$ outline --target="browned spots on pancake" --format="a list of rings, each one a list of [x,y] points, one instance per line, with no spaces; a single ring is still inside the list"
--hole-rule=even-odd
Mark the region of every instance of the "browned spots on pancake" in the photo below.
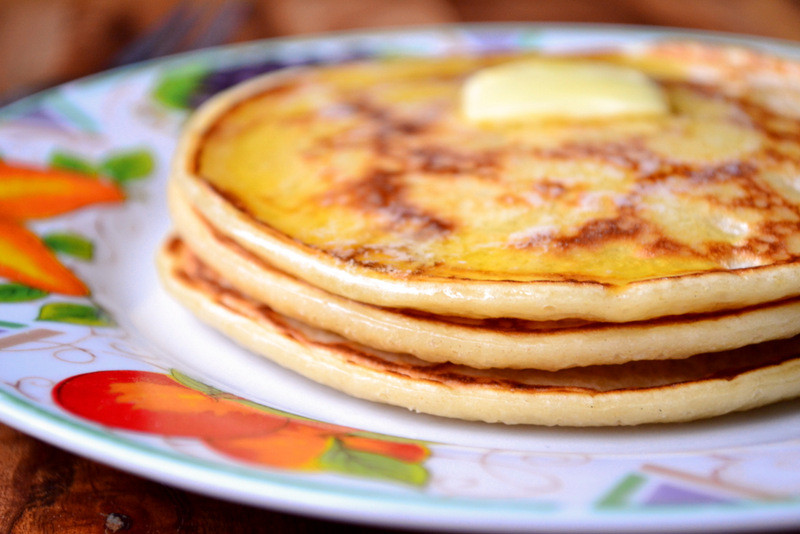
[[[165,246],[169,253],[174,256],[180,252],[182,252],[185,247],[181,239],[176,236],[171,236],[166,242]]]
[[[347,183],[340,187],[326,193],[320,201],[321,205],[345,205],[357,210],[380,215],[384,229],[412,235],[419,239],[429,239],[449,232],[453,228],[453,223],[426,212],[406,199],[403,177],[401,173],[374,170],[353,183]]]
[[[372,101],[362,93],[344,102],[342,106],[361,118],[354,126],[316,140],[317,149],[311,148],[308,153],[313,154],[318,150],[323,153],[331,149],[354,148],[369,148],[382,168],[404,173],[421,172],[439,175],[456,175],[468,173],[486,176],[493,175],[497,170],[497,155],[489,151],[460,150],[456,147],[443,145],[426,137],[426,132],[437,125],[443,111],[435,107],[423,113],[400,115],[391,108]]]
[[[657,257],[667,255],[672,256],[693,257],[697,257],[697,252],[689,246],[663,236],[657,236],[647,243],[645,254],[653,257]]]
[[[708,205],[726,208],[781,212],[784,220],[769,220],[759,223],[752,236],[747,238],[742,245],[719,242],[709,242],[705,244],[705,255],[722,263],[729,258],[739,256],[754,256],[760,258],[769,258],[771,262],[781,262],[792,258],[787,249],[786,238],[800,232],[800,209],[772,189],[769,185],[758,178],[758,166],[749,162],[729,162],[716,166],[705,166],[673,165],[646,176],[640,182],[640,188],[645,191],[649,184],[666,181],[672,181],[672,190],[681,190],[680,181],[694,183],[735,182],[740,194],[730,198],[721,198],[717,195],[699,193],[693,189],[693,195],[703,199]]]
[[[630,240],[635,239],[642,235],[647,225],[642,219],[636,216],[632,209],[627,208],[621,210],[616,218],[595,219],[583,225],[576,235],[570,236],[557,237],[553,239],[555,245],[561,248],[568,249],[576,246],[581,247],[593,247],[608,241],[621,239]]]
[[[399,174],[380,170],[374,170],[368,175],[352,183],[345,184],[343,188],[332,192],[327,192],[321,201],[321,205],[340,204],[345,204],[359,207],[369,210],[385,210],[401,204],[401,196],[403,189]]]
[[[567,191],[567,186],[560,182],[548,179],[544,179],[533,184],[531,189],[543,198],[549,200],[556,199],[564,195]]]
[[[615,216],[588,221],[576,231],[570,234],[538,235],[524,242],[514,244],[520,248],[543,248],[566,251],[575,247],[596,248],[613,241],[629,240],[638,242],[642,255],[653,257],[668,255],[711,259],[724,265],[733,257],[756,257],[774,262],[787,261],[792,257],[787,250],[786,237],[800,233],[800,210],[758,177],[759,166],[751,161],[730,161],[717,164],[705,164],[667,161],[649,152],[634,140],[629,143],[568,143],[559,148],[538,152],[541,157],[564,159],[585,157],[634,171],[635,185],[618,200],[619,207]],[[640,204],[639,198],[658,187],[666,187],[676,195],[696,198],[711,206],[719,206],[723,208],[782,211],[786,220],[764,222],[755,228],[752,237],[737,245],[721,242],[709,242],[693,247],[669,237],[657,226],[639,214],[631,207]],[[719,183],[733,183],[739,193],[727,199],[716,194],[703,192],[703,184],[713,185]],[[562,189],[546,180],[532,185],[535,191],[563,193]]]
[[[452,175],[468,174],[489,177],[495,176],[497,169],[497,156],[489,152],[473,152],[459,151],[451,147],[435,146],[411,147],[403,157],[402,163],[407,172],[421,172],[433,174]]]
[[[596,249],[615,241],[633,241],[637,243],[642,257],[651,257],[667,255],[676,256],[701,256],[699,252],[684,244],[663,234],[656,226],[637,214],[631,206],[623,206],[615,217],[594,219],[585,223],[574,233],[567,235],[554,235],[540,234],[513,245],[518,248],[545,248],[550,251],[560,250],[566,252],[577,248]]]
[[[383,167],[401,172],[423,172],[433,174],[453,174],[472,173],[480,175],[491,175],[497,171],[497,155],[490,151],[480,151],[460,150],[456,147],[442,145],[426,137],[426,129],[434,126],[440,117],[435,111],[425,116],[398,117],[391,109],[370,102],[365,99],[359,99],[344,106],[354,110],[363,119],[354,126],[316,140],[319,149],[323,154],[326,150],[348,148],[369,148],[376,159],[380,161]],[[308,152],[313,154],[317,151],[312,148]]]
[[[750,117],[753,127],[757,129],[770,139],[777,142],[787,141],[796,144],[800,143],[800,120],[785,116],[747,98],[740,98],[736,100],[739,107]]]
[[[430,143],[421,143],[426,128],[436,117],[398,117],[390,110],[362,97],[346,105],[364,118],[357,127],[317,140],[317,147],[308,151],[309,157],[334,149],[369,147],[374,159],[373,166],[363,174],[334,187],[319,198],[320,205],[340,205],[378,215],[384,230],[424,240],[431,239],[450,233],[454,228],[454,222],[428,212],[407,199],[406,181],[417,172],[448,178],[468,174],[480,176],[490,176],[497,172],[497,157],[489,152],[472,152]],[[359,251],[348,251],[350,261],[358,255]]]
[[[770,140],[776,142],[785,141],[800,145],[800,120],[792,118],[771,109],[767,106],[755,101],[752,97],[736,95],[727,93],[717,84],[705,84],[687,81],[670,81],[663,84],[672,88],[682,88],[693,92],[705,98],[724,102],[741,115],[731,117],[737,124],[750,127],[760,132]]]
[[[534,149],[533,153],[542,158],[560,160],[580,160],[590,159],[633,171],[644,172],[648,169],[662,165],[662,158],[645,147],[641,139],[633,137],[622,142],[616,141],[609,142],[569,141],[559,146],[545,149]]]
[[[655,171],[638,177],[634,195],[646,192],[653,187],[666,186],[676,194],[692,196],[704,199],[708,204],[734,208],[749,208],[760,210],[783,208],[799,213],[797,207],[775,191],[765,182],[759,179],[758,175],[760,168],[753,162],[730,161],[718,165],[667,164]],[[702,186],[706,184],[711,185],[719,183],[734,183],[739,194],[729,198],[722,198],[716,193],[704,193]]]
[[[670,179],[680,179],[693,184],[713,183],[734,180],[740,183],[745,182],[750,183],[758,169],[753,162],[731,161],[715,165],[704,165],[668,162],[663,164],[656,170],[638,176],[638,182],[643,183],[655,183]]]
[[[372,102],[365,96],[360,96],[347,103],[354,111],[362,116],[366,123],[374,126],[375,135],[374,139],[379,144],[396,135],[415,135],[421,133],[434,117],[424,118],[398,117],[391,109]]]

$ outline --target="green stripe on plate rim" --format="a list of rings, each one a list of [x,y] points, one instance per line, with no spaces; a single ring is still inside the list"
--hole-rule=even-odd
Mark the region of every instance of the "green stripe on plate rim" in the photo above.
[[[38,424],[29,426],[31,435],[65,449],[103,461],[103,457],[120,458],[111,451],[101,452],[100,448],[110,444],[122,452],[144,455],[139,461],[132,460],[129,465],[143,468],[148,460],[166,461],[173,467],[189,468],[195,472],[180,475],[171,470],[160,472],[173,475],[188,484],[181,486],[191,491],[205,492],[202,487],[190,487],[188,483],[211,480],[221,474],[231,477],[230,484],[216,485],[220,489],[234,489],[233,483],[243,481],[272,486],[277,490],[295,489],[307,493],[313,498],[303,500],[260,494],[261,499],[248,499],[249,504],[274,505],[291,503],[319,506],[320,502],[312,497],[323,493],[328,496],[402,507],[414,506],[435,513],[451,510],[475,512],[512,512],[524,517],[553,518],[563,511],[568,523],[582,512],[592,517],[669,517],[701,514],[707,519],[708,514],[717,511],[727,523],[735,519],[731,514],[734,509],[740,511],[797,511],[800,497],[770,502],[760,501],[738,501],[735,505],[722,503],[650,506],[634,506],[617,509],[589,504],[585,508],[560,506],[554,502],[534,502],[518,499],[477,499],[442,497],[421,492],[379,492],[374,488],[355,488],[344,483],[340,485],[327,481],[311,481],[299,475],[286,475],[200,459],[145,444],[59,414],[27,401],[5,390],[0,388],[0,412],[22,421],[28,416],[65,431],[74,438],[65,446],[48,439],[47,429]],[[93,456],[80,451],[78,446],[68,447],[79,442],[97,452]],[[172,478],[161,477],[165,483],[176,483]],[[124,469],[139,474],[131,466]],[[80,442],[81,437],[93,440]],[[335,512],[339,507],[333,506],[330,511]],[[216,492],[217,497],[224,498],[223,494]],[[214,476],[203,479],[202,474]],[[40,431],[30,430],[38,427]]]

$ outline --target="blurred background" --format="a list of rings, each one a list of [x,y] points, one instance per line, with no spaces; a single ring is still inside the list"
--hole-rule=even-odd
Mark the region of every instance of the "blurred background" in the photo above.
[[[44,87],[105,69],[120,61],[120,56],[178,9],[195,9],[194,24],[199,27],[215,20],[220,28],[195,46],[355,28],[464,22],[517,21],[591,22],[665,26],[714,30],[800,40],[800,0],[424,0],[198,0],[191,2],[184,0],[0,0],[0,101],[6,101]]]

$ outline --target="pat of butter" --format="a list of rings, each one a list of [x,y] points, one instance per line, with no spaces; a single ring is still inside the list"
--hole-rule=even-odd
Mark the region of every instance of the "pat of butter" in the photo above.
[[[582,59],[552,58],[539,58],[515,61],[485,68],[468,78],[462,89],[462,112],[469,121],[516,121],[544,119],[605,119],[626,116],[647,116],[662,115],[668,113],[668,104],[661,88],[644,73],[624,66]]]

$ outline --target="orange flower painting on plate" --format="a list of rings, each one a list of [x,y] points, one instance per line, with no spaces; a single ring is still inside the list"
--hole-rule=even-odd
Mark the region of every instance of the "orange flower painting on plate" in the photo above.
[[[75,415],[112,428],[166,436],[198,439],[211,449],[228,457],[251,464],[274,468],[314,472],[329,472],[405,483],[416,486],[424,485],[429,477],[424,464],[430,453],[428,447],[420,442],[366,432],[328,423],[300,418],[215,389],[173,371],[172,376],[155,372],[119,370],[89,373],[73,376],[63,381],[54,388],[53,397],[58,405]]]
[[[84,283],[60,262],[56,254],[35,234],[24,226],[26,221],[57,216],[93,204],[124,201],[124,195],[121,189],[110,181],[60,169],[42,169],[0,162],[0,275],[12,281],[49,292],[78,296],[85,296],[90,292]]]

